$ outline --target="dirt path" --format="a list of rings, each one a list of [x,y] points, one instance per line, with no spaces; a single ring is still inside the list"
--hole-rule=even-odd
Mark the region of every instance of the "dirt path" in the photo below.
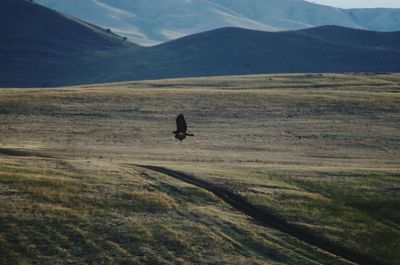
[[[212,193],[237,210],[245,214],[264,226],[276,229],[312,246],[316,247],[326,252],[357,264],[368,265],[382,265],[385,264],[372,258],[337,245],[325,239],[319,237],[313,234],[308,231],[297,226],[289,223],[272,213],[264,209],[261,209],[251,204],[240,196],[224,188],[214,185],[190,175],[177,171],[162,167],[143,165],[136,165],[139,167],[165,174],[169,176],[207,190]]]

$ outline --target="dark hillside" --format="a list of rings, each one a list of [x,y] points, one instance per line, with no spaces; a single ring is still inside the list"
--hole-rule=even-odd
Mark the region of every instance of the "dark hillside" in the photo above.
[[[186,76],[197,75],[219,75],[271,73],[310,72],[395,72],[400,71],[400,32],[387,33],[364,31],[332,26],[326,26],[307,30],[280,32],[264,32],[233,28],[226,28],[190,36],[151,48],[149,52],[149,57],[158,58],[157,65],[170,75],[182,75]]]
[[[85,70],[78,66],[86,61],[96,60],[100,53],[122,48],[128,46],[121,38],[104,30],[27,1],[17,0],[1,0],[0,5],[0,44],[0,56],[1,86],[49,86],[53,84],[72,83],[80,83]]]

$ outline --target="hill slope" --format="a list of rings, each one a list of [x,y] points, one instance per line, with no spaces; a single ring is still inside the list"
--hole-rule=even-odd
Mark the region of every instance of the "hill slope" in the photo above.
[[[365,74],[309,74],[305,75],[270,75],[162,80],[56,89],[0,89],[0,265],[29,264],[244,264],[348,265],[353,264],[303,242],[311,238],[294,238],[286,228],[295,226],[351,251],[366,255],[385,264],[400,265],[399,239],[400,233],[400,74],[385,75]],[[253,219],[240,207],[239,197],[252,205],[245,208],[279,215],[287,224],[274,230],[257,216]],[[172,134],[176,113],[185,113],[189,128],[196,136],[179,143]],[[163,174],[148,169],[155,166],[170,169]],[[176,170],[190,176],[176,175]],[[372,261],[356,263],[372,265]],[[133,164],[153,166],[145,168]]]
[[[83,69],[79,66],[84,62],[102,59],[100,54],[133,46],[117,36],[97,27],[58,13],[27,1],[17,0],[2,0],[0,4],[0,24],[1,38],[0,55],[1,86],[8,86],[42,86],[51,85],[59,80],[69,80],[73,83],[79,83],[82,77],[88,73],[89,69]]]
[[[140,55],[146,59],[147,67],[152,68],[152,72],[143,72],[140,78],[154,78],[165,77],[246,74],[267,73],[309,72],[393,72],[400,71],[400,32],[386,33],[357,30],[333,26],[327,26],[312,29],[282,32],[265,32],[234,28],[226,28],[193,35],[150,48]]]
[[[192,34],[223,27],[240,27],[250,29],[269,31],[284,30],[292,30],[327,25],[336,25],[354,28],[383,31],[392,31],[400,29],[400,9],[342,9],[316,4],[301,0],[197,0],[187,1],[183,0],[155,1],[142,0],[138,1],[103,0],[35,0],[37,2],[54,9],[106,28],[111,28],[120,35],[127,36],[131,41],[144,45],[152,45]]]

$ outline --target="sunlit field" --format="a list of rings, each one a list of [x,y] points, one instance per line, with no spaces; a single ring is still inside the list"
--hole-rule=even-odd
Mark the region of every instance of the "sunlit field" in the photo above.
[[[182,172],[239,196],[260,210],[271,213],[287,223],[340,247],[370,258],[377,264],[400,264],[400,74],[311,74],[305,75],[271,75],[186,79],[134,82],[50,89],[0,89],[0,264],[295,264],[353,264],[347,258],[305,242],[278,229],[261,224],[206,189],[138,165],[158,166]],[[181,142],[174,138],[175,118],[180,113],[184,113],[190,132],[196,135]]]

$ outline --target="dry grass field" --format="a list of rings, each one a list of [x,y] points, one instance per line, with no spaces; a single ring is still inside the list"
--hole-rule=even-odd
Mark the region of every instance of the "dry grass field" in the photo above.
[[[138,165],[160,166],[188,174],[239,196],[259,209],[273,214],[286,222],[336,245],[372,259],[377,264],[400,264],[400,74],[315,74],[311,75],[269,75],[146,81],[51,89],[0,89],[0,264],[353,264],[349,260],[254,220],[211,192],[200,187]],[[194,137],[180,142],[174,139],[175,116],[183,112]]]

